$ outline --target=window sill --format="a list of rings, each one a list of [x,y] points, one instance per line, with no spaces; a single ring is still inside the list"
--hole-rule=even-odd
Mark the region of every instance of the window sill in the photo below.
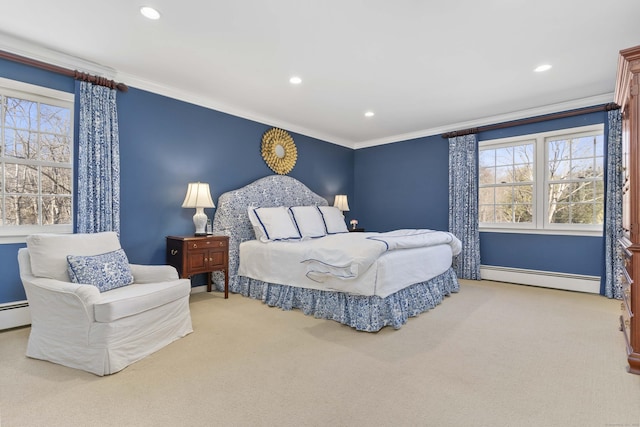
[[[513,228],[480,227],[478,232],[485,233],[483,232],[492,233],[502,233],[525,234],[552,235],[582,236],[601,237],[603,236],[603,230],[572,230],[550,229],[535,229]]]
[[[60,225],[36,226],[6,227],[8,229],[2,230],[5,234],[0,234],[0,244],[7,244],[26,243],[27,236],[34,234],[50,233],[63,234],[73,234],[73,226],[68,224],[58,224]]]

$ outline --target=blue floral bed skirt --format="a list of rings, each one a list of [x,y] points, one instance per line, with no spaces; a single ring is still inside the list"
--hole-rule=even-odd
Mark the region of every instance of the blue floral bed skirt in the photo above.
[[[282,308],[283,310],[300,309],[305,315],[312,315],[317,318],[333,320],[352,327],[360,331],[375,332],[388,325],[398,330],[408,319],[437,306],[446,296],[459,291],[459,284],[455,273],[451,267],[446,272],[427,281],[412,285],[384,298],[376,296],[362,296],[343,293],[310,289],[274,284],[239,276],[234,277],[230,287],[232,291],[252,298],[261,300],[269,306]]]

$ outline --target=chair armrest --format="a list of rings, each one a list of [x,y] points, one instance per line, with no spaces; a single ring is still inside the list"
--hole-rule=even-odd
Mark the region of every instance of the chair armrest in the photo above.
[[[134,283],[144,284],[145,283],[154,283],[174,280],[179,279],[177,271],[173,266],[167,265],[149,265],[129,264],[134,278]]]
[[[25,288],[29,305],[32,307],[31,312],[32,320],[39,312],[56,313],[68,313],[75,310],[88,320],[93,322],[94,316],[93,305],[100,300],[101,295],[97,287],[91,285],[71,283],[48,278],[42,278],[31,276],[22,276],[22,280]]]
[[[100,299],[100,290],[95,286],[91,285],[60,281],[55,279],[34,277],[27,281],[44,292],[50,292],[71,294],[76,296],[86,305],[93,305],[96,301]]]

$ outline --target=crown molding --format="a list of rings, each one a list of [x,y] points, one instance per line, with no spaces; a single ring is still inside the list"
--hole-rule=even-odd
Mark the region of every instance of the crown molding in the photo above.
[[[383,138],[359,142],[350,141],[331,134],[321,132],[278,119],[228,105],[207,97],[177,89],[144,79],[138,76],[120,72],[112,68],[71,55],[0,32],[0,49],[12,53],[54,65],[97,75],[124,82],[129,86],[211,109],[255,122],[285,129],[291,132],[311,137],[326,142],[352,149],[359,149],[399,142],[450,132],[455,130],[472,128],[491,124],[500,123],[612,102],[614,97],[613,93],[598,95],[494,116],[406,133]]]
[[[431,128],[409,133],[402,134],[384,138],[356,143],[353,148],[359,149],[399,142],[430,136],[437,135],[462,129],[466,129],[499,123],[503,123],[511,121],[577,109],[612,102],[614,93],[608,93],[579,99],[518,111],[500,115],[490,116],[472,121],[460,122],[444,126]]]
[[[74,56],[39,45],[35,44],[24,39],[19,38],[0,32],[0,49],[11,53],[60,67],[98,75],[112,80],[117,72],[112,68],[105,66]]]
[[[300,134],[345,147],[354,149],[354,143],[331,134],[327,134],[310,129],[285,121],[228,105],[207,97],[203,97],[197,94],[177,89],[144,79],[137,76],[124,73],[117,73],[117,80],[125,82],[129,87],[133,87],[193,104],[245,119],[275,127],[281,128],[291,132]]]

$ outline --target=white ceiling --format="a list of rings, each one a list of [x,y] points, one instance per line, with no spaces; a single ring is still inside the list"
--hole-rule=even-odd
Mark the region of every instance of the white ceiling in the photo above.
[[[352,148],[357,148],[612,101],[619,50],[640,44],[640,0],[454,0],[450,1],[406,0],[249,0],[224,1],[198,0],[108,0],[44,0],[18,1],[2,0],[0,11],[0,49],[109,77],[135,88],[145,89]],[[154,6],[163,14],[159,21],[149,21],[137,12],[142,4]],[[544,62],[554,65],[547,73],[535,73],[531,70]],[[293,74],[302,77],[302,84],[294,87],[288,81]],[[374,117],[364,118],[367,109],[376,112]]]

